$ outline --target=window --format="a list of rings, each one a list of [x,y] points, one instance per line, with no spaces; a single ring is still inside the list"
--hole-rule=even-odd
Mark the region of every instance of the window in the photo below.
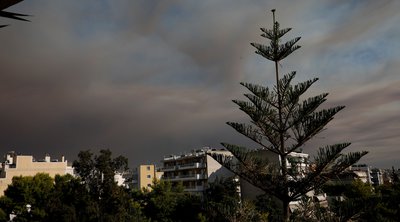
[[[151,175],[147,175],[147,178],[151,178]]]
[[[150,171],[150,166],[147,166],[147,171]]]

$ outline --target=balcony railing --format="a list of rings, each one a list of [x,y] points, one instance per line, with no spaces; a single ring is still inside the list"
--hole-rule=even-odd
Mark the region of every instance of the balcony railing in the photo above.
[[[175,171],[176,170],[176,166],[168,166],[161,168],[161,171],[164,172],[171,171]]]
[[[202,186],[188,186],[190,187],[185,187],[184,191],[189,192],[199,192],[204,191],[204,187]]]
[[[196,162],[198,163],[192,163],[179,165],[178,168],[179,169],[181,170],[186,169],[190,169],[203,168],[204,166],[204,164],[200,163]]]
[[[206,176],[201,174],[190,174],[188,175],[179,175],[175,176],[163,177],[163,179],[171,181],[178,181],[195,180],[206,179]]]

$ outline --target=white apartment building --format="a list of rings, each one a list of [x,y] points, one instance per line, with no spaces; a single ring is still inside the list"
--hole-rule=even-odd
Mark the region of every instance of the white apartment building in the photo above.
[[[357,165],[353,165],[350,167],[350,171],[354,173],[362,182],[372,184],[371,177],[371,170],[369,166],[365,164],[359,164]]]
[[[202,192],[207,188],[208,182],[213,182],[217,178],[225,178],[233,176],[235,175],[213,159],[211,155],[216,154],[222,154],[232,156],[230,152],[224,149],[219,150],[206,147],[204,148],[192,151],[192,152],[180,155],[172,155],[165,157],[162,161],[163,166],[159,170],[164,174],[160,179],[170,181],[174,184],[174,183],[182,182],[186,192]]]

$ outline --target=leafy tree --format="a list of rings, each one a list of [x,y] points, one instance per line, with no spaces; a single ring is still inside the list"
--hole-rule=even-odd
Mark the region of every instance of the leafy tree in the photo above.
[[[375,221],[380,221],[377,208],[380,197],[374,192],[374,188],[370,184],[362,182],[361,180],[355,180],[351,183],[346,183],[346,184],[335,182],[324,185],[322,189],[330,196],[342,197],[339,199],[331,199],[329,209],[333,216],[334,215],[337,220],[336,221],[351,221],[355,220],[360,221],[368,220]]]
[[[217,178],[214,182],[210,183],[204,194],[204,199],[206,211],[206,217],[208,221],[223,222],[251,221],[255,221],[259,222],[263,221],[267,221],[268,213],[261,213],[255,203],[248,201],[241,201],[238,191],[239,184],[235,177],[229,177],[227,178]]]
[[[21,176],[12,178],[12,184],[4,191],[5,195],[0,203],[0,208],[3,208],[7,214],[13,213],[17,215],[17,221],[42,221],[47,217],[46,209],[49,199],[50,195],[53,190],[53,179],[47,174],[39,173],[34,176]]]
[[[341,153],[351,143],[340,143],[319,148],[318,153],[307,169],[301,169],[302,173],[287,169],[291,167],[288,165],[290,153],[305,147],[306,142],[322,131],[325,127],[344,106],[322,109],[318,108],[327,100],[328,92],[302,100],[302,95],[319,79],[315,78],[298,84],[291,84],[297,72],[291,72],[280,77],[279,63],[289,55],[301,47],[295,44],[299,41],[300,37],[282,43],[282,37],[289,32],[290,28],[281,29],[279,23],[275,21],[275,14],[273,15],[273,29],[261,28],[262,34],[261,36],[270,40],[269,46],[256,43],[250,44],[256,48],[256,53],[273,62],[275,66],[276,85],[272,88],[250,83],[240,83],[252,93],[244,94],[249,101],[234,100],[241,110],[251,118],[251,124],[244,123],[228,122],[231,127],[257,144],[260,148],[256,150],[241,146],[225,143],[221,144],[232,153],[234,158],[226,156],[216,155],[215,159],[242,178],[263,191],[278,198],[282,203],[283,220],[287,221],[289,217],[289,203],[300,198],[308,192],[322,186],[325,182],[356,162],[368,152],[356,152],[345,154]],[[265,157],[265,153],[279,157],[279,164],[274,164]]]
[[[375,191],[379,194],[381,200],[378,200],[378,213],[383,216],[382,217],[386,218],[386,221],[394,221],[398,220],[399,217],[400,219],[400,184],[399,182],[391,184],[378,186]]]
[[[198,215],[202,212],[200,203],[201,203],[199,196],[192,195],[188,193],[185,193],[182,184],[178,184],[177,186],[173,186],[169,181],[160,181],[156,180],[152,186],[150,191],[144,191],[142,205],[143,203],[143,210],[146,216],[151,219],[151,221],[167,222],[192,221],[199,221]]]
[[[262,214],[267,215],[269,221],[278,221],[281,219],[282,211],[281,207],[277,204],[276,198],[270,195],[267,194],[257,195],[255,202],[256,209]]]
[[[63,222],[82,221],[90,221],[89,217],[92,218],[92,213],[89,209],[93,202],[90,198],[89,194],[85,187],[81,182],[80,178],[76,178],[71,175],[67,174],[62,176],[56,174],[54,181],[54,188],[52,193],[47,207],[48,217],[48,221],[58,221]]]
[[[73,161],[73,166],[85,186],[89,196],[85,206],[88,212],[94,217],[88,221],[124,221],[129,215],[130,204],[129,197],[125,188],[118,186],[114,180],[114,175],[118,172],[122,173],[128,169],[128,161],[126,157],[120,156],[112,159],[112,151],[108,150],[100,150],[100,155],[94,155],[90,150],[82,151],[78,154],[78,160]]]
[[[205,206],[207,214],[209,220],[212,221],[219,222],[217,221],[223,222],[230,221],[231,217],[235,215],[238,210],[240,206],[240,197],[237,191],[238,183],[232,176],[228,178],[218,178],[213,182],[209,183],[207,188],[204,193],[204,198]]]

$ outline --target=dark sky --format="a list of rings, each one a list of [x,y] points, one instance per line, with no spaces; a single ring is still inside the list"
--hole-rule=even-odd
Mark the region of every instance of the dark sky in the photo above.
[[[283,27],[293,27],[288,37],[302,36],[302,48],[281,63],[282,72],[298,71],[296,82],[316,77],[321,78],[310,90],[310,95],[329,92],[327,105],[347,105],[346,109],[337,115],[324,132],[305,146],[304,151],[313,154],[318,145],[349,141],[353,143],[349,150],[367,150],[371,153],[361,161],[379,167],[400,166],[400,75],[400,13],[400,2],[395,0],[369,1],[328,1],[252,0],[248,1],[208,0],[199,1],[99,0],[31,0],[22,2],[8,10],[32,15],[30,23],[0,18],[0,24],[12,24],[0,30],[1,51],[0,56],[0,152],[4,153],[10,150],[26,154],[33,154],[39,158],[48,153],[55,157],[65,155],[71,162],[80,150],[111,149],[114,154],[129,157],[131,166],[144,163],[157,163],[167,154],[177,154],[206,146],[221,148],[220,142],[243,143],[249,144],[247,140],[226,125],[227,121],[249,121],[230,100],[243,97],[244,90],[239,84],[242,80],[272,86],[274,82],[274,65],[255,54],[250,42],[266,43],[260,36],[259,27],[271,27],[271,9],[277,8],[277,18]]]

